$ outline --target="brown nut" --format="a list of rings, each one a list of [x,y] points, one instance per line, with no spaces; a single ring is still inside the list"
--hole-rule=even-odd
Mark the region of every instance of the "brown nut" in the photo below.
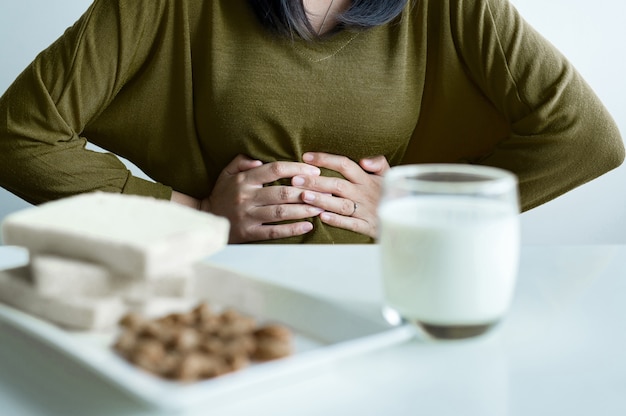
[[[137,336],[135,332],[130,330],[124,330],[117,339],[113,346],[114,349],[123,356],[128,357],[130,356],[137,342]]]
[[[182,357],[177,368],[173,372],[175,379],[182,381],[193,381],[204,378],[209,378],[218,376],[228,372],[228,367],[221,357],[202,354],[197,352],[192,352]]]
[[[255,329],[256,325],[256,321],[252,318],[243,316],[238,316],[222,323],[221,327],[219,328],[217,332],[220,337],[227,338],[231,338],[251,333]]]
[[[230,309],[225,309],[219,316],[221,321],[225,323],[229,323],[237,319],[242,316],[236,311],[233,309],[228,308]]]
[[[285,341],[289,341],[292,336],[291,331],[286,327],[281,325],[275,324],[269,324],[254,331],[255,338],[260,339],[265,339],[267,338],[272,339],[276,339]]]
[[[258,339],[257,338],[256,349],[252,355],[252,359],[260,361],[267,361],[285,357],[292,354],[292,347],[290,342],[284,340],[268,338]]]
[[[154,321],[148,321],[139,328],[137,333],[141,338],[157,339],[161,336],[162,332],[162,326],[158,322]]]
[[[175,374],[180,365],[182,357],[178,352],[168,351],[160,363],[159,370],[160,375],[167,378],[175,378]]]
[[[224,358],[216,355],[205,355],[204,370],[203,368],[202,377],[205,378],[210,378],[219,376],[227,373],[231,371],[231,369],[227,363]]]
[[[241,354],[233,356],[227,358],[226,361],[231,371],[235,371],[240,370],[250,365],[250,357],[246,354]]]
[[[197,322],[196,327],[201,334],[206,335],[216,335],[219,331],[222,325],[219,316],[215,315],[211,315],[213,316],[203,318],[202,322]]]
[[[194,381],[200,379],[204,371],[205,365],[205,358],[202,354],[196,353],[192,353],[182,357],[178,365],[178,367],[173,370],[173,375],[175,379],[182,381]]]
[[[154,373],[160,373],[161,363],[165,356],[165,350],[163,346],[159,341],[151,339],[146,340],[142,340],[137,343],[131,357],[132,362],[142,368]]]
[[[156,322],[160,324],[162,326],[168,327],[169,326],[176,326],[178,323],[178,318],[176,314],[169,314],[157,319]]]
[[[192,326],[195,322],[195,316],[191,313],[176,313],[174,314],[170,314],[173,316],[171,316],[174,321],[177,325],[188,326]]]
[[[242,355],[249,356],[256,350],[257,346],[256,340],[252,336],[248,335],[243,335],[223,342],[223,347],[220,353],[226,357],[231,357],[238,356]]]
[[[153,339],[159,340],[165,347],[170,348],[181,329],[176,325],[171,325],[161,324],[158,329],[154,332]]]
[[[180,352],[185,352],[197,348],[201,341],[200,337],[198,333],[195,329],[191,328],[181,328],[175,332],[169,344],[170,347]]]
[[[211,319],[215,317],[215,315],[208,304],[204,302],[196,306],[192,311],[193,316],[194,316],[197,323],[201,323]]]
[[[201,340],[198,345],[198,350],[211,354],[222,355],[226,348],[225,344],[223,340],[216,336],[208,336]]]
[[[146,319],[139,314],[135,312],[129,312],[122,317],[119,322],[119,326],[133,330],[137,330],[146,323]]]

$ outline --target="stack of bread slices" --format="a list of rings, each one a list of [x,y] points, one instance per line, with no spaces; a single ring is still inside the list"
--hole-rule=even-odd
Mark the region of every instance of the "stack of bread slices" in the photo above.
[[[194,278],[194,265],[227,245],[229,229],[229,220],[169,202],[148,197],[96,192],[67,198],[23,210],[7,216],[2,224],[3,244],[25,247],[29,252],[29,263],[21,267],[0,271],[0,301],[65,327],[81,330],[98,330],[113,327],[125,313],[134,311],[150,316],[186,309],[197,301],[193,294]]]

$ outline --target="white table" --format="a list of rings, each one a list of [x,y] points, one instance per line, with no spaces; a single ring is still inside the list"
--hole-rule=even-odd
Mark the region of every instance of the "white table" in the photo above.
[[[188,415],[478,415],[483,416],[538,415],[626,415],[626,246],[527,246],[523,248],[519,282],[514,303],[507,320],[487,336],[469,341],[435,342],[413,341],[345,360],[307,379],[283,386],[261,396],[243,397],[232,405],[189,410]],[[16,331],[0,325],[0,414],[9,416],[96,415],[134,416],[156,414],[88,371]],[[284,285],[348,302],[364,311],[375,312],[380,296],[377,246],[267,246],[228,246],[210,260]],[[24,261],[24,252],[10,247],[0,247],[0,267],[5,268]]]

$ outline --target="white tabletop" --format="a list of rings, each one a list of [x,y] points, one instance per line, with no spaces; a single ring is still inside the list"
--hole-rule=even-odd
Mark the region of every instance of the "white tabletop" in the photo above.
[[[524,246],[516,297],[508,318],[490,334],[470,341],[428,342],[417,340],[347,359],[304,380],[282,386],[260,396],[241,397],[236,403],[188,410],[187,415],[486,415],[626,415],[626,246]],[[119,415],[150,415],[155,413],[65,357],[46,348],[17,331],[0,323],[0,415]],[[345,302],[368,313],[376,313],[380,297],[377,246],[249,246],[228,246],[210,260],[274,282]],[[0,269],[25,262],[25,253],[16,248],[0,247]]]

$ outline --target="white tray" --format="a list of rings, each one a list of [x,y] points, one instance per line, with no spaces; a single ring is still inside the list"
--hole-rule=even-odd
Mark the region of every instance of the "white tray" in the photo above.
[[[66,330],[0,303],[0,320],[32,336],[43,343],[58,350],[116,385],[128,394],[152,406],[167,410],[177,410],[198,405],[222,404],[247,394],[258,394],[313,372],[325,371],[327,364],[345,357],[406,341],[414,335],[414,328],[407,326],[391,327],[382,320],[373,319],[329,301],[243,276],[233,271],[207,264],[199,264],[198,269],[197,295],[211,304],[231,307],[264,320],[277,321],[290,327],[295,333],[295,354],[286,358],[260,364],[216,378],[191,384],[186,384],[160,379],[136,368],[119,357],[110,347],[115,338],[116,332],[75,332]]]

